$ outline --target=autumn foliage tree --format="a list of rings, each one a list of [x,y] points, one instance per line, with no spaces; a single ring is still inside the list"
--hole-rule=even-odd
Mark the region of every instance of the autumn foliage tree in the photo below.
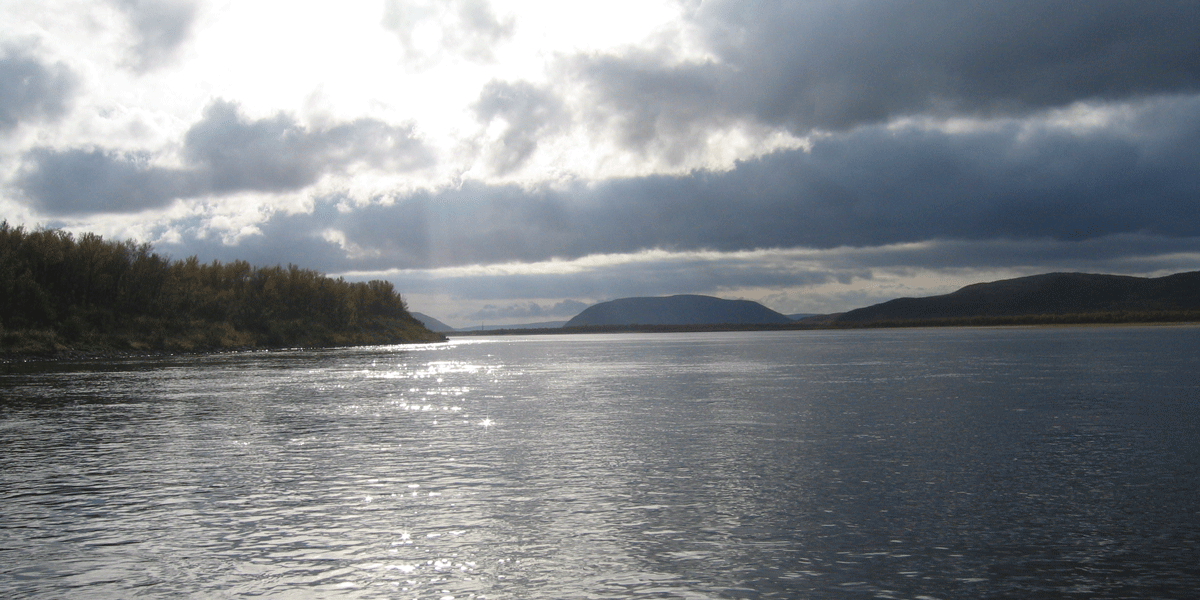
[[[172,261],[153,252],[149,244],[107,241],[90,232],[77,236],[55,229],[31,230],[0,223],[0,351],[47,350],[68,348],[190,350],[248,347],[317,346],[387,343],[438,339],[410,315],[402,298],[387,281],[349,282],[295,266],[254,267],[244,261],[202,263],[195,257]]]

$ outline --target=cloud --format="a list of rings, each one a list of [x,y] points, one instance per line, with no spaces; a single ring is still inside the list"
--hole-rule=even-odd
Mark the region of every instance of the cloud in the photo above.
[[[339,172],[356,163],[397,171],[411,170],[430,163],[431,157],[410,126],[400,127],[365,118],[323,129],[307,129],[289,115],[280,113],[270,118],[251,121],[242,116],[236,104],[220,101],[210,104],[201,120],[191,127],[184,137],[184,159],[208,177],[211,190],[219,193],[233,191],[287,191],[299,189],[315,182],[326,173]]]
[[[408,64],[420,68],[426,68],[441,59],[444,54],[456,55],[477,62],[490,62],[494,59],[493,48],[513,36],[515,24],[511,17],[502,19],[496,16],[487,0],[386,0],[381,25],[396,35],[404,48]]]
[[[138,71],[145,71],[160,67],[173,60],[178,50],[190,36],[196,19],[197,6],[188,0],[111,0],[112,4],[127,16],[136,40],[132,49],[135,53],[134,66]]]
[[[670,165],[679,164],[691,153],[704,146],[709,130],[726,125],[740,116],[734,111],[721,107],[722,86],[729,84],[721,68],[712,63],[664,64],[665,57],[660,53],[642,51],[622,56],[602,55],[574,57],[568,64],[567,71],[572,79],[583,81],[589,102],[584,111],[592,125],[615,130],[617,141],[622,147],[642,153],[663,156]]]
[[[539,136],[559,130],[568,119],[562,103],[550,90],[536,87],[527,82],[511,83],[492,81],[484,87],[474,108],[477,118],[486,125],[496,120],[502,121],[504,127],[492,147],[489,163],[498,174],[505,174],[522,166],[538,147]]]
[[[296,263],[337,275],[393,278],[405,292],[466,299],[455,314],[529,322],[563,309],[561,302],[692,292],[736,297],[801,299],[809,293],[841,298],[912,292],[916,282],[1068,269],[1150,274],[1199,266],[1200,128],[1200,3],[1132,0],[894,0],[727,0],[580,5],[462,0],[387,0],[328,9],[190,0],[107,0],[95,5],[16,1],[2,5],[6,36],[0,43],[0,210],[13,219],[154,242],[167,254],[263,264]]]
[[[772,307],[787,312],[830,312],[868,304],[898,296],[945,292],[977,281],[1053,271],[1082,271],[1139,274],[1163,274],[1193,269],[1200,259],[1200,235],[1170,236],[1139,232],[1120,233],[1079,240],[1043,238],[934,239],[872,246],[794,247],[747,250],[645,250],[623,253],[590,253],[574,259],[500,260],[501,249],[486,259],[482,252],[493,239],[485,235],[470,252],[481,260],[434,268],[419,266],[446,261],[443,246],[455,248],[478,234],[468,222],[460,232],[455,217],[473,211],[465,199],[482,195],[484,188],[473,188],[451,196],[423,197],[422,203],[348,211],[338,210],[336,197],[317,202],[313,213],[274,213],[254,235],[243,236],[232,246],[204,218],[192,218],[175,242],[158,244],[156,249],[178,256],[199,254],[203,261],[244,259],[256,264],[286,264],[292,262],[354,280],[387,279],[408,296],[421,299],[420,311],[467,322],[529,322],[556,318],[551,307],[565,299],[588,303],[612,298],[692,293],[760,299],[774,293]],[[360,254],[347,251],[351,246],[372,251]],[[612,230],[599,227],[599,236]]]
[[[746,119],[804,135],[813,130],[843,130],[917,114],[995,116],[1022,115],[1083,100],[1108,101],[1200,90],[1200,45],[1192,27],[1200,18],[1200,7],[1197,3],[1121,1],[1083,2],[1031,0],[982,2],[886,2],[823,0],[805,2],[724,0],[700,5],[692,14],[692,22],[710,56],[706,60],[683,58],[672,48],[579,56],[572,60],[570,72],[584,81],[601,120],[615,128],[626,147],[643,151],[655,144],[678,152],[713,122]]]
[[[899,297],[947,293],[970,283],[1056,271],[1074,271],[1159,275],[1194,269],[1200,257],[1200,238],[1168,238],[1131,234],[1077,242],[1042,240],[937,241],[866,248],[843,247],[820,250],[798,248],[737,252],[650,252],[579,259],[548,264],[508,265],[502,268],[462,268],[348,273],[350,279],[387,279],[420,304],[419,311],[468,321],[509,322],[534,320],[518,311],[532,299],[570,298],[592,302],[624,297],[696,293],[723,297],[757,299],[782,312],[835,312]]]
[[[737,295],[741,290],[766,287],[809,287],[840,280],[870,277],[870,271],[854,265],[826,266],[819,263],[837,255],[833,252],[771,250],[745,253],[688,252],[674,253],[655,251],[623,255],[607,255],[568,261],[483,267],[344,273],[350,279],[387,279],[406,292],[425,296],[440,295],[478,304],[477,310],[489,312],[456,314],[460,318],[476,321],[483,317],[490,321],[521,319],[526,321],[575,315],[590,302],[621,297],[664,295],[686,293]],[[538,303],[527,299],[547,299]]]
[[[194,124],[183,137],[182,168],[157,167],[151,153],[121,153],[97,148],[57,150],[38,147],[27,152],[16,185],[39,208],[53,215],[104,212],[131,212],[163,206],[176,199],[244,192],[288,192],[303,189],[329,174],[342,174],[357,164],[395,172],[411,171],[431,163],[433,157],[409,126],[398,127],[371,119],[360,119],[323,128],[308,128],[284,113],[258,120],[245,119],[236,104],[218,100],[207,107],[201,120]]]
[[[321,262],[313,267],[332,271],[434,268],[575,259],[592,255],[637,253],[645,250],[734,252],[776,248],[886,247],[927,242],[1044,241],[1076,244],[1134,234],[1157,239],[1194,239],[1200,236],[1200,222],[1193,217],[1200,184],[1200,96],[1156,98],[1114,110],[1105,125],[1081,131],[1056,125],[1053,112],[1036,122],[1012,120],[990,121],[959,132],[917,125],[863,127],[815,140],[810,150],[783,151],[741,163],[728,172],[706,172],[527,188],[468,181],[458,187],[423,191],[345,210],[335,208],[346,200],[336,194],[317,201],[313,213],[277,215],[260,226],[279,258],[310,243],[318,246],[301,253]],[[268,165],[254,169],[270,182],[303,183]],[[239,188],[271,186],[230,167]],[[255,156],[287,156],[267,146],[239,161],[254,165]],[[667,280],[683,285],[669,273],[655,273],[645,282],[648,288]],[[192,176],[225,171],[219,163],[204,163]],[[1101,244],[1088,248],[1104,257]]]
[[[531,302],[543,308],[560,298],[591,302],[623,297],[696,293],[723,297],[757,299],[783,312],[834,312],[902,296],[915,296],[949,292],[971,283],[1055,271],[1075,271],[1159,275],[1194,269],[1200,257],[1200,237],[1172,238],[1127,234],[1077,242],[1042,240],[935,241],[866,248],[841,247],[822,250],[800,248],[734,252],[646,252],[624,255],[593,256],[571,261],[461,268],[346,273],[351,280],[386,278],[421,305],[419,310],[472,323],[533,321],[520,310]]]
[[[75,214],[83,212],[134,212],[163,205],[175,198],[187,195],[197,187],[195,178],[187,172],[151,166],[147,154],[121,153],[96,149],[73,149],[60,151],[38,148],[27,153],[25,167],[18,179],[18,185],[26,195],[35,199],[37,208],[51,214]]]
[[[77,78],[71,70],[61,63],[47,65],[26,51],[11,47],[4,47],[0,56],[0,133],[7,133],[25,121],[53,121],[64,115],[67,111],[70,100],[78,88]]]
[[[566,320],[576,315],[589,305],[575,300],[564,300],[557,303],[544,305],[533,302],[516,303],[500,306],[492,304],[488,304],[469,315],[469,322],[504,321],[510,322],[515,319],[527,319],[533,322],[540,320]]]

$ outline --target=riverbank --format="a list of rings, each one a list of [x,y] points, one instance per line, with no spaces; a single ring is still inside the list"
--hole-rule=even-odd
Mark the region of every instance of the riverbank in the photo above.
[[[0,330],[0,362],[24,362],[54,360],[76,360],[266,350],[294,348],[323,348],[441,342],[447,340],[444,335],[430,331],[412,320],[380,318],[367,320],[356,328],[333,329],[298,320],[275,322],[253,329],[238,328],[227,322],[185,321],[168,322],[152,319],[140,319],[108,333],[90,331],[69,335],[48,329]]]

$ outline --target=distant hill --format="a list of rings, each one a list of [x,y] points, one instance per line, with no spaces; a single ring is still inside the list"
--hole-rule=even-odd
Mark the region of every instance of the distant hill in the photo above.
[[[678,295],[667,297],[645,297],[627,298],[603,302],[589,307],[566,323],[564,327],[585,326],[652,325],[762,324],[789,323],[791,319],[756,302],[745,300],[730,300],[698,295]]]
[[[980,317],[1006,317],[1036,315],[1080,315],[1094,313],[1185,311],[1200,310],[1200,272],[1189,272],[1156,278],[1077,273],[1053,273],[970,285],[950,294],[921,298],[902,298],[846,312],[833,318],[832,322],[836,324]]]
[[[516,324],[499,324],[493,325],[485,323],[482,327],[484,331],[499,330],[515,330],[538,329],[549,329],[560,328],[565,325],[566,321],[551,321]],[[467,329],[474,330],[479,330],[479,327],[461,329],[460,331]]]
[[[519,324],[485,324],[478,326],[459,328],[452,327],[430,316],[417,312],[412,312],[413,317],[420,321],[431,331],[439,333],[458,332],[471,332],[501,330],[545,329],[562,327],[567,321],[553,321]]]
[[[424,326],[431,331],[441,333],[455,331],[455,329],[436,319],[427,315],[414,311],[410,311],[410,314],[424,325]]]

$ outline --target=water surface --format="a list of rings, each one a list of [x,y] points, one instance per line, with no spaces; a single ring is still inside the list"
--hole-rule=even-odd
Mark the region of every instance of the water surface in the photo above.
[[[504,337],[455,339],[448,344],[0,366],[0,596],[30,598],[964,598],[1185,598],[1200,585],[1200,327],[1114,327]]]

